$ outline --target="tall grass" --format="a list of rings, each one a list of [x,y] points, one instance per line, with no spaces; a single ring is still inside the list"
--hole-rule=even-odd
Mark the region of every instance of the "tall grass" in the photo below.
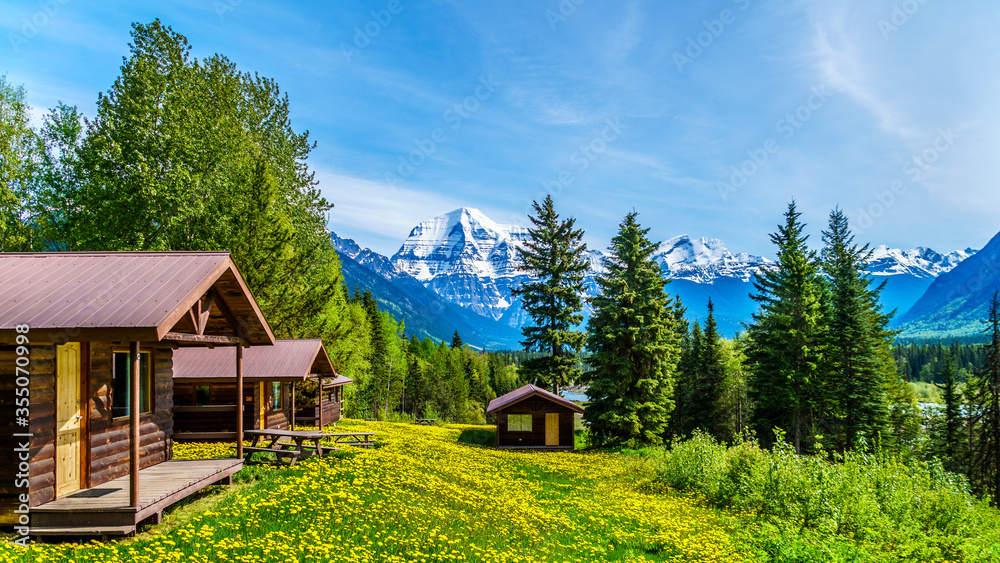
[[[760,449],[754,441],[746,440],[729,447],[701,434],[689,440],[673,443],[670,449],[647,450],[644,462],[652,467],[656,480],[672,488],[699,492],[714,505],[747,513],[759,525],[748,535],[763,559],[776,561],[821,560],[1000,561],[1000,513],[972,495],[964,477],[944,471],[939,464],[904,459],[881,450],[849,452],[841,456],[799,456],[784,440],[772,451]]]

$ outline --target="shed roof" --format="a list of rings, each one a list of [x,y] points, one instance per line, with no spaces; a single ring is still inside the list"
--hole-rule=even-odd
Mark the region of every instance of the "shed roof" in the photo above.
[[[228,252],[67,252],[63,253],[0,253],[0,342],[14,340],[16,326],[26,324],[38,334],[32,340],[50,339],[160,341],[171,331],[185,332],[190,327],[189,312],[211,292],[214,300],[203,335],[236,335],[250,344],[273,344],[273,334]]]
[[[580,413],[583,413],[583,408],[569,400],[544,389],[529,384],[496,398],[489,403],[487,413],[493,413],[504,408],[520,402],[531,397],[537,396],[542,398],[559,404]]]
[[[292,380],[302,380],[312,377],[336,378],[332,383],[336,384],[342,377],[349,384],[350,379],[337,374],[320,339],[289,339],[275,341],[275,346],[251,347],[244,352],[244,379]],[[173,375],[174,379],[197,380],[230,380],[236,377],[236,356],[232,349],[184,348],[173,353]]]

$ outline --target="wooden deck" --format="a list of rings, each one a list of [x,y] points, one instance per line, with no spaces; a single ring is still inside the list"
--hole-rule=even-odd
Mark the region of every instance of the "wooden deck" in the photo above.
[[[243,467],[243,459],[209,459],[205,460],[171,460],[140,470],[139,477],[140,504],[138,508],[129,506],[129,479],[127,475],[92,488],[80,490],[31,509],[31,536],[65,536],[70,537],[128,535],[135,532],[138,525],[159,523],[165,508],[199,492],[210,485],[219,483],[230,484],[232,475]]]

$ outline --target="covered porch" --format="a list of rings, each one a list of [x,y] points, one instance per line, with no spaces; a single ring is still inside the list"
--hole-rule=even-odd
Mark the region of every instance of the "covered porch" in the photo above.
[[[31,509],[31,535],[76,537],[97,536],[103,538],[133,534],[139,525],[159,523],[166,508],[191,496],[214,484],[231,484],[232,476],[244,466],[242,458],[195,460],[170,460],[141,470],[138,475],[139,499],[135,506],[130,496],[130,477],[126,475],[88,489],[83,489]]]

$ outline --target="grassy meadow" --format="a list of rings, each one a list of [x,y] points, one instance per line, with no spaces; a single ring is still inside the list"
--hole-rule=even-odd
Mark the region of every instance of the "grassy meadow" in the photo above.
[[[742,463],[765,476],[780,470],[761,462],[765,454],[693,444],[688,450],[641,452],[516,453],[491,450],[492,428],[454,425],[430,427],[398,423],[341,421],[337,431],[375,431],[382,446],[369,450],[353,450],[320,459],[307,457],[291,468],[259,464],[244,469],[231,487],[217,487],[165,514],[164,522],[132,538],[105,544],[36,544],[26,549],[7,543],[0,551],[0,561],[146,562],[183,561],[449,562],[454,561],[514,562],[675,561],[735,562],[740,561],[907,561],[914,551],[849,530],[802,524],[797,513],[768,512],[767,504],[722,502],[718,485]],[[923,545],[921,561],[997,561],[1000,553],[988,545],[996,540],[997,512],[974,504],[948,508],[968,521],[952,528],[955,540]],[[178,458],[219,457],[231,455],[227,444],[175,445]],[[811,495],[816,482],[790,481],[789,486]],[[945,498],[962,504],[961,492],[949,491]],[[880,522],[879,534],[893,524]]]

